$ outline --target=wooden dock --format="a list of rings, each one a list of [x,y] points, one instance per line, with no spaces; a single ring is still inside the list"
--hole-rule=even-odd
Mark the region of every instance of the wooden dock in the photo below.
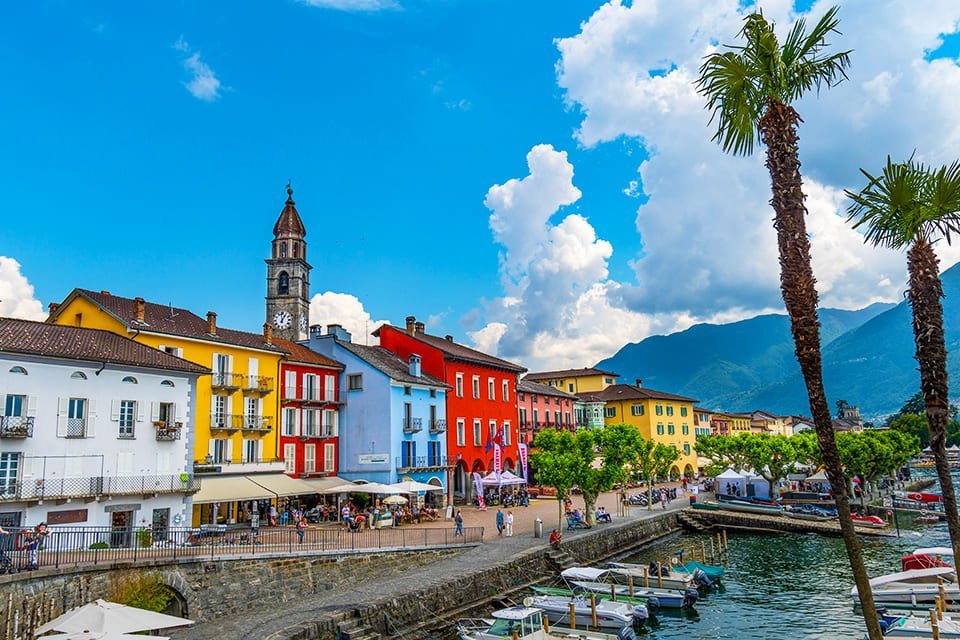
[[[821,535],[839,537],[841,533],[839,523],[833,521],[825,522],[803,520],[776,515],[758,514],[719,510],[701,510],[690,508],[681,512],[679,520],[685,528],[699,532],[710,532],[722,529],[755,533],[816,533]],[[891,527],[880,529],[859,526],[855,528],[860,535],[886,537],[895,535]]]

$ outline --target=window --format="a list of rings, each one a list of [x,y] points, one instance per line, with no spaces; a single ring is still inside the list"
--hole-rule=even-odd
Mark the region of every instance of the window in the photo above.
[[[690,455],[691,451],[690,445],[686,443],[683,446],[683,451],[685,455]]]
[[[437,393],[436,389],[430,389],[429,392],[429,397],[432,398],[436,398]]]
[[[521,392],[518,391],[517,394],[517,399],[519,402],[523,402],[525,399],[525,395]]]
[[[322,436],[327,437],[334,437],[338,436],[338,411],[328,409],[323,411],[322,418],[323,418],[322,427]]]
[[[68,402],[68,411],[67,415],[65,437],[75,437],[82,438],[87,436],[87,400],[82,398],[70,398]]]
[[[497,432],[497,424],[495,420],[489,420],[489,442],[493,442],[495,440]]]
[[[473,442],[474,446],[481,446],[481,437],[482,423],[480,419],[474,419],[473,426]]]
[[[183,357],[183,350],[182,348],[160,345],[158,349],[170,355],[181,358]]]
[[[308,400],[314,400],[318,399],[317,392],[317,376],[310,374],[305,374],[303,377],[303,399]]]
[[[488,400],[496,400],[495,389],[495,382],[494,378],[488,378]]]
[[[326,443],[324,446],[324,466],[323,470],[326,472],[332,472],[336,470],[336,445],[331,443]]]
[[[480,399],[480,380],[479,376],[472,376],[472,391],[474,399]]]
[[[664,414],[663,413],[663,406],[659,404],[658,403],[655,407],[655,414],[659,416]]]
[[[77,379],[86,380],[87,378],[86,374],[80,371],[76,371],[71,374],[71,378],[73,379]]]
[[[462,398],[463,396],[463,373],[456,373],[456,384],[455,382],[456,389],[456,396]]]
[[[569,383],[568,386],[568,392],[573,393],[574,391],[574,385],[573,383]]]
[[[4,497],[11,497],[16,495],[20,456],[19,453],[8,452],[0,453],[0,494]]]
[[[565,423],[568,427],[571,423],[571,415],[569,411],[564,413],[564,417],[565,415]]]
[[[9,369],[9,373],[17,374],[22,375],[28,375],[26,370],[24,367],[20,366],[15,366]]]
[[[136,402],[131,400],[122,400],[119,404],[119,438],[135,438],[134,430],[135,426],[136,410]]]
[[[280,242],[280,257],[284,258],[287,257],[287,246],[286,242],[282,242],[281,244]]]
[[[526,408],[520,406],[519,410],[519,414],[520,426],[523,427],[527,424],[527,413]]]
[[[537,426],[538,420],[538,411],[537,407],[532,409],[533,422],[535,426]]]
[[[401,443],[402,446],[401,451],[401,467],[412,467],[416,466],[416,442],[411,440],[406,440]]]
[[[363,382],[362,373],[356,374],[350,374],[348,377],[348,390],[350,391],[363,390]]]
[[[604,379],[604,383],[607,384],[613,384],[613,379],[608,377],[605,377]]]
[[[687,415],[687,407],[683,406],[681,406],[680,409],[680,414],[682,417],[686,417]]]
[[[403,389],[404,395],[408,396],[412,394],[412,387],[410,386],[404,386]]]
[[[683,424],[682,427],[682,434],[684,435],[688,435],[689,433],[689,427],[687,424]]]
[[[210,454],[214,463],[227,463],[231,462],[231,457],[229,451],[229,440],[225,439],[212,439],[211,442]]]
[[[461,447],[465,446],[465,420],[462,418],[458,418],[456,424],[456,429],[457,445]]]
[[[138,382],[136,378],[132,376],[125,376],[121,381],[122,383],[131,384],[138,384]]]
[[[659,435],[663,435],[664,433],[664,426],[662,423],[658,423],[656,429],[657,427],[657,434]]]
[[[644,405],[640,404],[635,404],[631,406],[631,415],[636,416],[644,416]]]
[[[289,292],[289,276],[286,271],[281,271],[278,277],[278,295],[287,295]],[[284,243],[283,248],[285,249],[286,245]]]
[[[674,424],[670,423],[667,427],[667,432],[670,436],[671,435],[675,434],[675,428]]]
[[[171,387],[175,387],[175,385],[173,381],[166,379],[162,381],[161,381],[160,385],[162,386]]]
[[[283,435],[288,436],[298,436],[297,411],[293,408],[285,408],[283,415]]]
[[[4,405],[4,416],[11,417],[21,417],[25,415],[25,410],[27,407],[27,396],[21,395],[7,395]]]
[[[555,398],[554,403],[555,405],[560,406],[561,406],[561,399],[559,398]]]
[[[428,441],[428,466],[433,467],[442,466],[443,463],[441,457],[441,443],[436,440]]]
[[[254,439],[243,439],[243,456],[242,463],[256,463],[260,462],[260,458],[259,454],[261,441]]]
[[[305,436],[312,437],[317,435],[317,414],[316,410],[304,410],[303,415],[303,430],[302,434]]]
[[[213,398],[212,426],[224,428],[223,427],[227,426],[227,397],[218,395]]]
[[[503,427],[503,446],[510,446],[511,442],[511,425],[509,421],[505,421]]]
[[[412,416],[412,404],[406,401],[403,405],[403,429],[405,433],[409,433],[413,431],[414,427]]]
[[[324,400],[327,402],[337,402],[337,379],[335,375],[324,375]]]
[[[616,407],[605,407],[604,412],[605,417],[610,418],[612,418],[616,416]]]
[[[669,416],[673,416],[674,414],[674,409],[673,405],[667,405],[666,410],[666,415]]]
[[[502,380],[502,400],[505,402],[509,402],[509,384],[507,380]]]
[[[289,443],[284,445],[283,452],[284,457],[285,473],[290,474],[296,474],[296,444]]]
[[[304,473],[312,473],[316,471],[316,445],[311,443],[304,446]]]

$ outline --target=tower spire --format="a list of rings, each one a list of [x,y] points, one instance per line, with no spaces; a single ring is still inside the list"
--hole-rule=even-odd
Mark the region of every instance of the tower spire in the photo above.
[[[284,208],[276,222],[273,231],[276,238],[284,237],[294,239],[300,239],[304,238],[306,234],[306,230],[297,210],[292,196],[293,190],[289,180],[286,186],[286,191],[288,196]]]

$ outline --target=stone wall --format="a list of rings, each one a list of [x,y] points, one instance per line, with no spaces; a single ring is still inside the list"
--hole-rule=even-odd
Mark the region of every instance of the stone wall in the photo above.
[[[687,509],[683,515],[687,521],[691,520],[708,529],[726,529],[759,532],[816,533],[822,535],[839,537],[841,533],[839,523],[835,521],[814,521],[791,518],[786,516],[747,513],[722,510],[705,510]],[[868,536],[887,536],[892,535],[888,528],[880,529],[856,526],[857,533]]]

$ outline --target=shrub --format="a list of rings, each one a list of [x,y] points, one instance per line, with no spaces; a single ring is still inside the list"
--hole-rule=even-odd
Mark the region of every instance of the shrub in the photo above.
[[[138,530],[136,534],[137,542],[138,546],[144,548],[148,548],[152,546],[153,542],[152,535],[152,531],[148,528],[143,528]]]
[[[106,542],[102,541],[98,541],[89,545],[89,549],[91,550],[106,549],[110,549],[110,545]]]
[[[141,572],[137,571],[123,574],[117,574],[110,578],[110,601],[156,612],[163,612],[174,598],[174,594],[164,582],[157,572]]]

